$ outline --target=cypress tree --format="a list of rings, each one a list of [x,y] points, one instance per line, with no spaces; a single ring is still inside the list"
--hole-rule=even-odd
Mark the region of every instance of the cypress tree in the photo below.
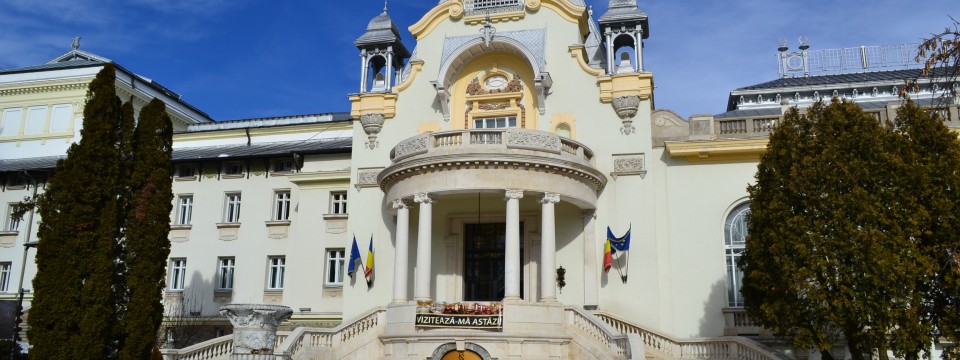
[[[127,268],[126,285],[128,299],[123,320],[123,343],[120,353],[120,359],[138,360],[150,358],[156,342],[156,335],[162,321],[163,307],[160,297],[164,288],[165,260],[169,254],[170,246],[167,236],[169,231],[169,215],[172,209],[171,167],[172,143],[172,124],[162,101],[155,99],[142,109],[133,139],[133,155],[131,163],[130,187],[132,196],[128,208],[123,262]]]
[[[106,359],[115,354],[115,320],[118,314],[117,288],[119,244],[122,209],[118,195],[123,183],[120,167],[121,156],[118,144],[120,133],[121,102],[116,95],[114,66],[108,63],[91,83],[87,95],[81,140],[69,148],[66,159],[58,162],[55,173],[37,204],[42,221],[38,229],[39,242],[36,259],[38,272],[33,282],[35,293],[28,321],[30,328],[28,335],[33,346],[31,357],[39,359]]]

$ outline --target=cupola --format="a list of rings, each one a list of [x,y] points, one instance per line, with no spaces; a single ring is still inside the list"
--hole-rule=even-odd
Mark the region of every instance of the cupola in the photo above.
[[[390,92],[398,77],[399,71],[403,66],[403,60],[410,57],[410,53],[402,43],[400,33],[396,25],[388,15],[386,3],[382,12],[368,23],[365,33],[355,41],[355,45],[360,51],[362,62],[361,85],[360,93],[377,92]]]
[[[608,9],[598,20],[606,43],[607,57],[607,74],[642,72],[643,68],[642,54],[643,40],[649,37],[648,19],[646,14],[639,9],[636,0],[610,0]]]

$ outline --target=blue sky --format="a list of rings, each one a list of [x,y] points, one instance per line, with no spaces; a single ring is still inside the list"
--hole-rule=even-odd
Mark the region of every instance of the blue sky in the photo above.
[[[81,49],[104,56],[183,95],[183,99],[219,120],[330,112],[350,110],[347,95],[359,85],[358,52],[352,42],[361,35],[368,21],[382,10],[382,0],[315,1],[188,0],[3,0],[0,4],[0,69],[41,64],[69,50],[72,36],[82,35]],[[656,108],[668,108],[682,115],[724,112],[729,90],[777,78],[776,48],[778,38],[787,38],[795,50],[798,36],[808,37],[813,50],[868,45],[913,43],[950,24],[949,14],[960,18],[960,0],[785,1],[753,0],[718,1],[672,0],[638,1],[650,18],[651,35],[645,47],[645,66],[654,73]],[[390,14],[403,32],[405,44],[412,49],[415,44],[406,29],[435,4],[436,0],[404,1],[391,1]],[[594,7],[596,18],[606,9],[607,0],[585,0]]]

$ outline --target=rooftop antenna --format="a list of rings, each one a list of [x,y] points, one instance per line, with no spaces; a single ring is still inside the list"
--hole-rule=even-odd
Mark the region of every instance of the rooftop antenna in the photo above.
[[[388,0],[384,0],[384,7],[383,11],[386,13],[388,9]]]

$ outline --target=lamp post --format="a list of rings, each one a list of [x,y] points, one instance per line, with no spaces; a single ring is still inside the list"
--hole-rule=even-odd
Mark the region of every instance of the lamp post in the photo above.
[[[30,241],[31,231],[32,233],[33,216],[36,208],[32,208],[29,212],[25,237],[24,242],[24,252],[21,265],[21,270],[19,276],[18,289],[16,317],[14,325],[13,338],[15,342],[19,340],[20,325],[22,321],[23,309],[23,300],[26,292],[23,286],[26,265],[29,249],[37,246],[38,241]],[[21,170],[20,175],[30,181],[32,188],[32,198],[35,201],[37,194],[37,184],[35,179],[25,170]]]

